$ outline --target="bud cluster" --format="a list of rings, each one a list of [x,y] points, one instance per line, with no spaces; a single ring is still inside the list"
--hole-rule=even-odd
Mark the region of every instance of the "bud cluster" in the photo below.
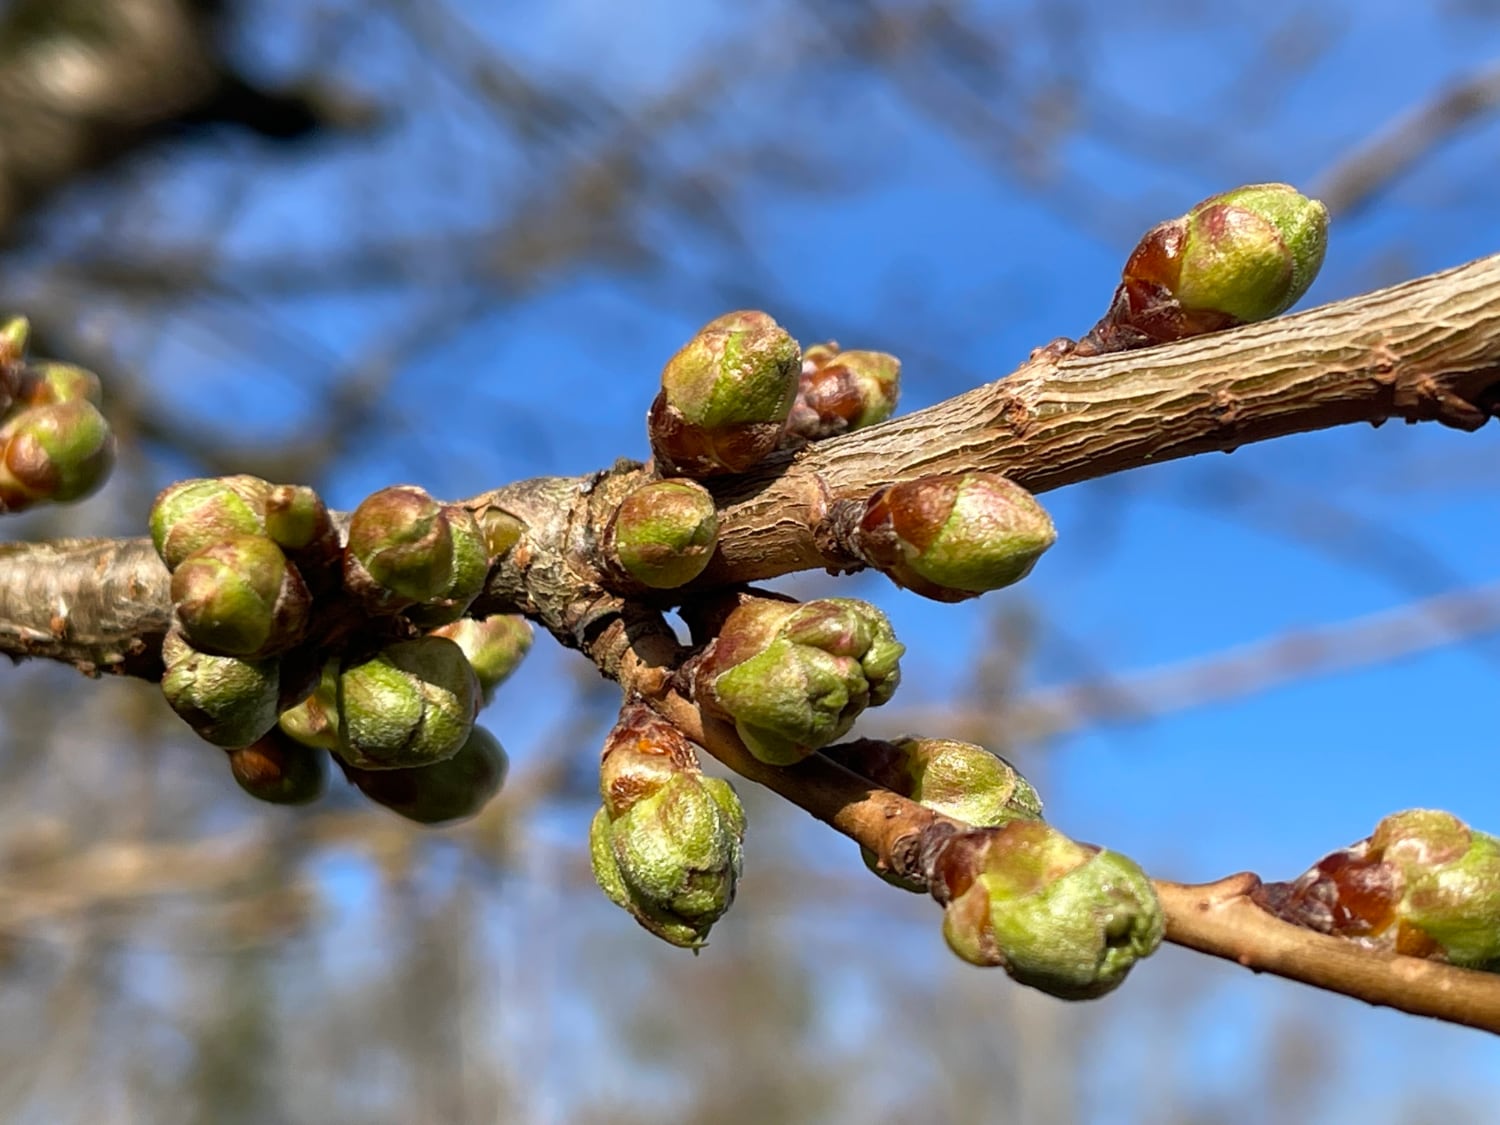
[[[267,530],[267,503],[273,490],[268,482],[249,476],[183,480],[159,493],[151,511],[150,526],[153,543],[171,573],[171,594],[179,626],[190,645],[203,652],[257,660],[284,652],[301,643],[308,626],[313,600],[301,572]]]
[[[1500,838],[1470,828],[1451,813],[1414,808],[1385,817],[1368,838],[1326,856],[1292,883],[1265,883],[1254,893],[1257,903],[1285,921],[1386,951],[1449,962],[1466,967],[1500,971]]]
[[[1271,183],[1245,186],[1205,199],[1181,217],[1160,224],[1146,233],[1128,259],[1109,312],[1078,345],[1086,353],[1116,351],[1168,342],[1274,317],[1289,308],[1307,291],[1323,262],[1329,213],[1322,203],[1307,198],[1287,184]]]
[[[1164,915],[1148,878],[1133,861],[1119,854],[1074,841],[1042,821],[1023,817],[960,835],[949,843],[938,859],[932,894],[945,908],[943,931],[950,948],[963,959],[980,966],[1000,966],[1017,981],[1064,999],[1089,999],[1117,988],[1135,962],[1155,951],[1164,936]]]
[[[1056,534],[1051,518],[1031,494],[1005,478],[989,473],[972,472],[921,478],[882,488],[853,513],[855,518],[840,529],[840,537],[852,553],[905,588],[937,601],[956,602],[1011,584],[1026,576],[1042,553],[1054,543]]]
[[[610,899],[631,914],[644,928],[673,945],[695,949],[704,944],[710,928],[731,906],[741,868],[745,818],[738,798],[727,782],[702,775],[695,748],[678,729],[639,703],[627,703],[605,742],[601,763],[600,789],[603,802],[591,825],[590,850],[595,879]]]
[[[759,760],[775,765],[790,765],[845,735],[864,708],[888,702],[899,683],[899,659],[904,652],[883,612],[865,602],[844,598],[820,599],[803,603],[757,598],[745,601],[728,616],[714,641],[706,648],[693,673],[694,694],[699,704],[732,720],[740,737]]]
[[[532,629],[520,618],[467,619],[462,616],[482,588],[490,560],[488,536],[467,508],[439,503],[419,489],[401,485],[374,493],[350,516],[345,542],[317,492],[304,486],[274,486],[251,476],[181,481],[159,494],[150,517],[152,540],[170,571],[175,623],[163,646],[164,693],[175,710],[204,738],[231,751],[231,769],[247,793],[282,802],[310,800],[321,790],[328,752],[337,756],[351,782],[374,800],[425,824],[470,816],[497,791],[505,773],[505,752],[491,736],[474,730],[475,715],[529,650]]]
[[[115,439],[100,409],[101,389],[96,375],[70,364],[25,360],[30,324],[23,318],[15,318],[0,326],[0,513],[17,512],[45,502],[65,503],[84,498],[105,481],[115,461]]]

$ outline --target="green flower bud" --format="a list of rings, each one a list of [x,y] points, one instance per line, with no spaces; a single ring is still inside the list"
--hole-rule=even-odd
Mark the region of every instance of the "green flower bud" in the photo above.
[[[26,407],[11,416],[0,429],[0,510],[17,511],[40,502],[70,502],[87,496],[103,484],[114,464],[115,440],[107,421],[93,403],[82,399]]]
[[[98,405],[102,402],[102,385],[97,375],[80,367],[52,361],[41,361],[30,365],[27,370],[29,386],[22,392],[26,401],[34,405],[59,403],[82,400]]]
[[[311,605],[309,594],[298,573],[272,541],[260,535],[234,535],[208,545],[185,559],[173,570],[170,590],[179,621],[191,645],[204,651],[233,656],[256,657],[282,652],[300,642],[305,632]]]
[[[619,504],[606,533],[607,548],[627,573],[648,587],[663,589],[679,587],[697,577],[707,565],[716,546],[718,526],[717,512],[713,497],[704,487],[688,479],[656,480],[634,490]]]
[[[278,724],[283,733],[305,746],[330,752],[338,751],[341,739],[341,725],[338,707],[339,660],[333,659],[324,664],[319,682],[309,695],[299,703],[283,711],[279,717]]]
[[[867,502],[850,544],[858,555],[902,586],[939,601],[959,601],[1012,584],[1028,574],[1041,554],[1055,542],[1055,528],[1046,512],[1029,492],[998,475],[968,472],[961,475],[927,477],[881,489]]]
[[[424,766],[453,757],[469,737],[477,710],[478,685],[473,671],[459,646],[445,637],[428,636],[389,645],[369,660],[344,668],[338,679],[337,704],[341,727],[338,754],[350,765],[362,769],[386,769]]]
[[[977,745],[946,739],[908,737],[887,741],[861,739],[825,749],[826,755],[876,783],[939,813],[976,827],[994,827],[1013,819],[1042,819],[1042,803],[1033,786],[1006,760]],[[871,870],[891,884],[919,893],[927,888],[922,884],[897,877],[879,869],[874,853],[862,848],[862,857]]]
[[[485,619],[463,618],[433,631],[436,635],[446,637],[459,645],[474,670],[480,688],[482,705],[488,705],[499,686],[519,667],[529,650],[533,640],[533,628],[525,618],[517,615],[494,615]]]
[[[729,314],[707,325],[665,365],[661,389],[648,414],[648,429],[653,453],[661,472],[697,477],[746,471],[778,448],[798,386],[801,359],[797,344],[771,317],[758,311]]]
[[[25,357],[29,344],[30,327],[28,318],[18,316],[10,318],[0,325],[0,365],[18,364]]]
[[[441,595],[407,611],[407,617],[420,626],[428,628],[439,626],[459,619],[482,590],[489,571],[490,558],[485,535],[473,513],[461,506],[446,505],[443,510],[453,545],[453,559],[449,580]]]
[[[870,351],[840,351],[832,344],[813,347],[804,355],[799,390],[790,415],[786,444],[793,445],[833,436],[882,422],[893,414],[898,400],[900,361],[892,355]]]
[[[498,560],[506,556],[526,532],[526,525],[522,520],[498,508],[488,507],[480,512],[477,518],[485,539],[486,549],[490,558]]]
[[[190,555],[214,543],[236,535],[259,535],[265,532],[266,501],[272,489],[269,483],[253,476],[237,475],[228,477],[188,479],[169,486],[157,496],[150,513],[150,532],[155,548],[169,569],[174,569]]]
[[[508,767],[508,759],[499,741],[485,729],[476,726],[458,752],[448,759],[418,768],[373,770],[346,769],[348,778],[366,797],[405,818],[426,825],[447,824],[465,820],[477,814],[501,789]]]
[[[285,736],[279,731],[273,730],[252,745],[231,751],[229,757],[232,775],[245,792],[258,800],[282,805],[303,805],[318,800],[327,789],[328,754],[300,744]]]
[[[1258,184],[1239,188],[1203,200],[1182,217],[1161,224],[1147,232],[1128,259],[1110,311],[1082,343],[1085,352],[1107,351],[1171,341],[1273,317],[1287,309],[1307,291],[1321,266],[1326,247],[1328,212],[1322,203],[1306,198],[1287,184]]]
[[[416,602],[448,610],[461,601],[464,607],[479,592],[487,568],[488,552],[479,526],[467,509],[441,504],[419,487],[403,485],[382,489],[363,500],[351,517],[345,561],[345,585],[377,610],[390,612]]]
[[[162,654],[165,670],[161,688],[171,707],[205,740],[225,748],[243,747],[258,740],[276,725],[280,666],[276,660],[247,661],[236,657],[212,655],[196,651],[177,633],[171,632],[163,639]]]
[[[733,788],[723,781],[702,776],[694,750],[681,733],[640,704],[628,704],[606,742],[601,769],[601,791],[605,799],[591,826],[590,851],[596,880],[611,900],[629,912],[643,927],[672,944],[695,949],[703,944],[711,927],[731,905],[741,868],[744,813]]]
[[[284,550],[302,550],[329,536],[333,527],[327,508],[316,491],[310,487],[299,485],[279,485],[272,488],[266,497],[265,510],[265,533]]]
[[[953,952],[976,966],[1001,966],[1017,981],[1064,999],[1086,999],[1103,995],[1118,986],[1135,962],[1155,951],[1164,936],[1164,915],[1149,880],[1135,863],[1122,855],[1075,842],[1039,820],[1016,819],[995,828],[980,829],[954,839],[940,857],[934,894],[945,905],[944,936]]]
[[[1175,295],[1183,308],[1221,311],[1247,324],[1284,312],[1306,292],[1320,269],[1326,249],[1328,213],[1323,203],[1304,197],[1289,185],[1272,183],[1238,188],[1203,201],[1188,213],[1177,264]]]
[[[1256,901],[1283,920],[1337,936],[1357,938],[1376,948],[1416,957],[1444,960],[1460,966],[1500,971],[1500,839],[1474,830],[1449,813],[1416,808],[1385,817],[1370,837],[1325,857],[1294,883],[1267,883],[1256,891]]]
[[[871,605],[854,599],[830,598],[801,604],[760,599],[743,603],[728,618],[696,670],[697,698],[732,719],[741,738],[756,757],[772,765],[790,765],[845,734],[865,707],[884,704],[899,684],[899,659],[905,648],[896,640],[885,615]]]

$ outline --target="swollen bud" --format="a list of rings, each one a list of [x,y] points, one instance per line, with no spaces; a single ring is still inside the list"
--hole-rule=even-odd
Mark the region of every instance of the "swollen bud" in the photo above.
[[[1063,999],[1089,999],[1117,988],[1135,962],[1155,951],[1164,936],[1164,915],[1149,880],[1134,862],[1117,853],[1078,843],[1038,820],[1015,819],[995,828],[981,829],[956,837],[940,855],[932,894],[945,906],[943,933],[952,951],[975,965],[1003,967],[1015,980]]]
[[[499,741],[485,729],[475,726],[459,751],[448,759],[417,768],[365,770],[350,767],[345,770],[347,777],[366,797],[405,818],[426,825],[451,824],[477,815],[500,790],[508,769],[508,758]]]
[[[1042,801],[1034,788],[1008,761],[978,745],[946,739],[909,737],[887,741],[860,739],[825,749],[825,754],[868,779],[941,814],[975,827],[994,827],[1013,819],[1039,820],[1042,816]],[[869,868],[890,883],[916,892],[926,889],[923,885],[896,877],[878,868],[875,855],[864,848],[861,853]]]
[[[848,542],[853,552],[899,584],[931,599],[948,602],[964,600],[1011,584],[1026,576],[1042,553],[1055,542],[1056,533],[1050,517],[1031,494],[1003,477],[985,473],[927,477],[882,488],[866,504]]]
[[[82,400],[98,405],[102,402],[102,387],[98,375],[74,365],[51,361],[39,361],[28,366],[22,390],[22,400],[34,405],[59,403]]]
[[[783,444],[793,446],[873,425],[886,420],[894,413],[899,393],[900,360],[886,353],[856,350],[840,352],[834,344],[810,347],[804,355],[798,392],[790,414],[787,434]]]
[[[1325,857],[1293,883],[1266,883],[1253,894],[1259,904],[1285,921],[1337,936],[1360,939],[1365,945],[1402,954],[1445,961],[1465,967],[1500,970],[1500,839],[1472,829],[1450,813],[1415,808],[1383,818],[1369,838]]]
[[[259,657],[281,652],[299,643],[305,632],[311,605],[310,596],[297,571],[271,540],[259,535],[233,535],[210,544],[186,558],[173,570],[170,590],[178,618],[188,641],[201,650],[232,656]]]
[[[845,734],[865,707],[887,703],[899,682],[899,660],[905,648],[895,638],[887,617],[872,605],[852,599],[830,597],[801,604],[760,599],[745,602],[731,613],[694,672],[695,698],[732,719],[741,738],[756,757],[773,765],[790,765]]]
[[[323,500],[313,488],[303,485],[277,485],[268,492],[264,505],[265,533],[287,554],[311,589],[320,592],[341,581],[342,548],[337,529]]]
[[[80,399],[22,407],[0,426],[0,510],[17,511],[41,502],[68,502],[81,499],[100,487],[114,465],[115,440],[107,421],[91,401]]]
[[[622,501],[611,520],[606,533],[607,550],[629,575],[648,587],[663,589],[679,587],[697,577],[707,566],[717,543],[718,521],[714,499],[704,487],[687,479],[653,481],[634,490]]]
[[[341,729],[338,706],[339,660],[333,659],[324,664],[317,684],[309,694],[297,704],[282,711],[278,720],[279,730],[306,747],[332,752],[337,751],[340,745]]]
[[[163,639],[162,656],[165,668],[161,689],[170,705],[204,740],[228,749],[248,746],[276,726],[280,666],[276,660],[251,661],[229,656],[219,656],[198,652],[173,630]]]
[[[1111,310],[1084,342],[1086,349],[1106,351],[1170,341],[1272,317],[1286,310],[1306,292],[1321,266],[1326,247],[1328,212],[1322,203],[1309,199],[1287,184],[1259,184],[1238,188],[1202,201],[1182,217],[1158,225],[1144,236],[1127,261]]]
[[[426,766],[452,757],[464,744],[472,730],[478,702],[478,685],[473,671],[459,646],[445,637],[427,636],[388,645],[369,660],[345,668],[338,677],[337,706],[341,730],[336,752],[347,764],[362,769],[385,769]]]
[[[446,637],[459,645],[474,671],[479,685],[482,705],[488,705],[496,690],[520,665],[531,647],[533,636],[532,626],[524,617],[517,615],[494,615],[485,619],[463,618],[433,631],[435,635]]]
[[[711,927],[731,906],[741,868],[745,814],[729,783],[702,775],[694,748],[677,729],[640,704],[627,704],[607,739],[601,764],[601,791],[604,801],[590,828],[590,853],[596,881],[611,900],[629,912],[643,927],[672,944],[695,949],[703,944]]]
[[[24,358],[29,345],[30,333],[29,321],[26,317],[19,316],[6,319],[0,326],[0,365],[13,365],[18,363]]]
[[[252,797],[272,804],[301,805],[316,801],[327,790],[328,760],[326,753],[300,744],[277,730],[272,730],[253,744],[230,752],[229,759],[232,775],[241,788]]]
[[[392,612],[417,602],[428,613],[419,623],[433,626],[457,618],[479,592],[488,568],[488,551],[483,533],[473,515],[463,507],[441,504],[417,486],[401,485],[380,490],[363,500],[351,516],[345,560],[345,586],[377,611]]]
[[[150,533],[156,550],[171,571],[190,555],[214,543],[233,536],[261,535],[266,531],[266,503],[273,487],[267,482],[247,474],[215,478],[197,478],[181,481],[167,487],[155,499],[150,515]]]
[[[662,388],[648,413],[648,431],[653,453],[660,472],[697,477],[746,471],[778,448],[798,386],[801,359],[797,343],[766,313],[749,311],[729,314],[706,325],[668,362],[662,373]]]

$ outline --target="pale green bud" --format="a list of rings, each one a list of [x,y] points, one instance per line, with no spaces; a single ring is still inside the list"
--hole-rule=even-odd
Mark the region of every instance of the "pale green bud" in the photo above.
[[[150,533],[157,551],[169,569],[174,569],[190,555],[214,543],[236,535],[258,535],[265,532],[265,509],[272,485],[248,474],[217,478],[198,478],[181,481],[167,487],[157,497],[150,512]]]
[[[69,502],[83,498],[103,484],[114,464],[115,440],[107,421],[94,404],[82,398],[69,401],[22,407],[0,427],[0,505],[7,511],[17,511],[41,502]]]
[[[165,670],[161,688],[171,707],[205,740],[228,749],[246,746],[263,736],[276,725],[279,678],[279,664],[275,659],[252,661],[229,656],[218,656],[196,651],[174,631],[163,639],[162,654]]]
[[[695,750],[679,730],[640,703],[627,703],[606,741],[601,762],[601,791],[604,801],[591,826],[590,849],[596,880],[611,900],[632,914],[642,926],[672,944],[695,949],[702,945],[710,929],[732,903],[741,867],[745,819],[740,802],[727,782],[702,776]]]
[[[184,559],[172,573],[171,593],[177,616],[188,639],[196,648],[226,655],[257,657],[284,651],[300,641],[305,631],[312,601],[298,573],[272,540],[259,535],[234,535],[212,543]]]
[[[851,599],[831,598],[801,604],[766,600],[748,601],[730,615],[697,670],[698,698],[731,718],[748,748],[761,760],[776,765],[791,764],[844,735],[867,706],[878,706],[889,700],[899,681],[899,659],[905,647],[896,641],[886,616],[870,604]]]
[[[683,479],[653,481],[636,489],[625,497],[613,516],[606,534],[607,545],[622,568],[636,580],[651,588],[675,588],[693,580],[706,568],[717,543],[718,522],[715,502],[710,492],[695,482]]]
[[[1039,820],[1016,819],[995,828],[977,830],[952,840],[940,859],[934,894],[945,903],[944,936],[956,954],[977,966],[999,965],[1018,981],[1064,999],[1086,999],[1103,995],[1119,985],[1135,962],[1155,951],[1164,936],[1164,915],[1148,878],[1132,861],[1122,855],[1075,842]]]
[[[337,701],[341,725],[338,753],[349,765],[366,770],[425,766],[449,758],[461,748],[472,731],[478,700],[478,685],[473,671],[459,646],[445,637],[428,636],[389,645],[370,659],[344,669],[339,676]]]
[[[1012,584],[1028,574],[1041,554],[1055,542],[1056,531],[1047,513],[1029,492],[995,474],[968,473],[917,479],[881,489],[867,502],[852,544],[859,555],[900,584],[934,600],[957,601]]]
[[[696,477],[745,471],[777,450],[797,391],[800,372],[800,354],[797,344],[770,316],[759,312],[739,312],[722,317],[701,329],[668,363],[662,373],[662,389],[648,414],[648,430],[654,455],[662,471]]]
[[[529,651],[533,640],[533,628],[525,618],[518,615],[497,615],[482,619],[464,618],[434,630],[434,634],[452,639],[463,651],[475,673],[480,687],[482,704],[487,705],[492,699],[496,690],[520,665]]]

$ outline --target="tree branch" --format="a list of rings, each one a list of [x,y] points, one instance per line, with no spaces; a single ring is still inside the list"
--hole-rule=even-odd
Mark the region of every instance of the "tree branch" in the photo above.
[[[1456,269],[1278,321],[1123,355],[1069,359],[1063,347],[1040,349],[1010,377],[890,423],[817,444],[719,486],[723,506],[719,555],[696,589],[732,585],[806,568],[853,566],[821,526],[834,500],[861,500],[882,485],[932,474],[974,470],[998,472],[1039,491],[1159,461],[1354,421],[1433,420],[1476,430],[1500,405],[1500,255]],[[870,782],[820,754],[788,769],[756,761],[729,725],[705,716],[673,679],[686,653],[648,598],[625,597],[610,586],[598,553],[605,520],[645,470],[627,461],[604,473],[518,482],[466,502],[477,511],[496,506],[525,525],[525,536],[493,568],[475,613],[524,612],[585,654],[628,692],[641,694],[689,737],[740,774],[765,785],[869,849],[898,875],[922,880],[960,825]],[[144,539],[12,544],[0,551],[0,651],[70,660],[86,671],[110,668],[141,676],[159,675],[155,651],[171,615],[166,572]],[[1413,1012],[1500,1031],[1500,978],[1406,957],[1369,953],[1348,942],[1308,933],[1268,916],[1243,897],[1254,876],[1201,888],[1160,884],[1170,939],[1247,965]]]
[[[706,572],[685,593],[810,569],[847,569],[858,565],[818,533],[833,500],[861,500],[883,485],[931,474],[976,470],[1002,473],[1035,492],[1175,458],[1352,422],[1435,420],[1464,429],[1477,429],[1500,405],[1500,254],[1458,268],[1270,322],[1135,352],[1077,359],[1043,348],[1011,375],[927,409],[811,446],[716,486],[722,506],[719,549]],[[102,665],[97,656],[65,643],[75,635],[108,653],[125,652],[135,640],[159,638],[167,615],[165,570],[153,574],[138,542],[78,542],[11,546],[0,559],[0,587],[12,591],[44,582],[48,598],[10,597],[0,603],[0,652]],[[606,474],[522,481],[473,498],[468,504],[531,512],[529,563],[497,565],[475,612],[525,612],[554,629],[599,595],[591,577],[570,569],[588,544],[597,542],[610,506],[599,501],[637,480],[641,468],[626,464]],[[112,555],[130,560],[128,577],[107,607],[91,589],[110,576],[97,566]],[[59,637],[53,609],[65,603],[64,635]]]
[[[720,552],[697,586],[752,580],[829,565],[813,532],[833,499],[862,499],[885,484],[932,474],[979,471],[1003,474],[1035,493],[1167,460],[1354,422],[1434,420],[1466,430],[1476,429],[1493,413],[1500,398],[1500,254],[1447,271],[1292,316],[1164,346],[1099,357],[1068,359],[1044,348],[1008,377],[886,424],[811,446],[789,461],[770,461],[724,489]]]
[[[1270,973],[1376,1004],[1500,1034],[1500,975],[1464,969],[1438,962],[1363,948],[1354,941],[1325,935],[1280,921],[1254,904],[1247,896],[1261,882],[1255,875],[1242,873],[1211,884],[1189,885],[1158,881],[1155,886],[1167,916],[1167,941],[1235,962],[1253,971]]]
[[[1153,882],[1167,918],[1167,941],[1235,962],[1256,972],[1265,972],[1381,1006],[1500,1033],[1500,975],[1469,970],[1434,961],[1366,949],[1354,941],[1324,935],[1283,922],[1256,906],[1247,896],[1261,881],[1247,872],[1215,883],[1195,886],[1157,880]],[[941,836],[958,824],[872,783],[818,753],[789,769],[768,766],[753,757],[727,724],[703,716],[691,702],[675,694],[657,702],[660,712],[732,770],[769,788],[874,853],[893,871],[921,881],[921,858],[943,846]]]

